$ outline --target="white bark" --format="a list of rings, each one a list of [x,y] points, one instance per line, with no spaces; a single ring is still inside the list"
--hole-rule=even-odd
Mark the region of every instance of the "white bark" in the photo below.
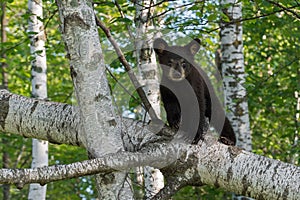
[[[126,150],[134,151],[145,148],[137,153],[123,152],[108,155],[100,158],[106,160],[104,164],[95,164],[95,168],[91,169],[88,163],[80,164],[70,164],[68,169],[66,166],[51,166],[50,169],[43,168],[33,173],[34,169],[20,171],[16,170],[4,169],[0,170],[0,183],[4,183],[17,184],[20,188],[24,184],[33,182],[46,183],[49,181],[58,180],[74,177],[101,172],[107,172],[112,169],[122,170],[145,165],[150,165],[157,168],[161,168],[168,165],[174,161],[174,158],[180,158],[179,162],[175,165],[163,168],[165,175],[170,176],[170,171],[174,174],[181,174],[172,179],[179,180],[177,183],[170,183],[157,195],[156,199],[166,199],[172,194],[171,190],[177,191],[181,188],[176,186],[211,184],[239,194],[248,195],[260,199],[299,199],[300,191],[300,168],[293,165],[270,159],[247,152],[235,147],[230,147],[212,142],[202,143],[200,147],[193,145],[182,144],[172,145],[156,144],[152,147],[147,145],[147,141],[151,144],[158,141],[157,136],[151,134],[143,124],[132,120],[124,120],[122,128],[125,133],[123,139]],[[34,137],[35,132],[30,129],[37,129],[38,136],[47,137],[54,141],[62,143],[65,141],[70,145],[75,138],[81,138],[73,128],[78,126],[72,122],[79,122],[78,115],[68,112],[73,109],[67,105],[40,101],[26,98],[11,94],[4,90],[0,90],[0,108],[2,112],[0,114],[0,130],[4,132],[9,131],[16,130],[13,125],[21,127],[25,136]],[[41,128],[39,123],[32,127],[28,126],[26,128],[18,123],[23,119],[27,119],[23,123],[35,121],[29,118],[37,118],[44,119],[46,115],[48,120],[40,124],[50,126],[54,124],[53,129],[47,129]],[[57,120],[64,124],[62,127],[66,138],[55,136],[61,134],[54,128],[60,126],[53,120]],[[11,109],[17,101],[21,102],[17,105],[22,105],[26,108],[19,107],[21,111]],[[14,114],[19,115],[18,121],[10,116]],[[61,115],[58,115],[56,110],[52,107],[64,108],[66,109],[58,109]],[[188,158],[198,158],[191,164]],[[34,109],[31,102],[38,102]],[[102,165],[106,165],[112,168],[106,168]],[[33,115],[27,114],[33,111]],[[177,173],[175,171],[185,169]],[[43,108],[45,112],[40,112]],[[72,120],[73,116],[76,120]],[[28,182],[25,180],[33,180]]]
[[[300,117],[300,95],[298,91],[295,91],[296,105],[295,123],[296,131],[295,129],[294,142],[293,147],[296,148],[298,148],[299,142],[299,137]],[[296,165],[299,165],[299,152],[300,154],[299,150],[292,158],[292,163]],[[300,85],[300,80],[298,80],[298,81]],[[300,74],[300,70],[298,70],[299,72]]]
[[[93,8],[92,1],[83,1],[58,1],[58,5],[60,16],[62,34],[69,54],[72,78],[78,103],[81,122],[80,127],[84,135],[84,139],[83,143],[90,156],[97,157],[112,153],[118,152],[123,150],[123,146],[121,138],[121,131],[113,110],[112,102],[106,77],[103,56],[101,49]],[[100,199],[131,199],[132,195],[128,181],[126,181],[127,174],[118,172],[116,173],[97,175],[97,181],[98,195]]]
[[[52,143],[61,144],[67,144],[79,146],[83,146],[83,137],[79,130],[79,117],[76,109],[66,104],[56,103],[40,100],[28,98],[10,93],[5,90],[0,90],[0,131],[20,135],[29,138],[35,138],[48,141]]]
[[[144,90],[154,110],[159,117],[160,115],[159,82],[159,77],[158,68],[154,51],[152,45],[154,38],[154,32],[150,32],[154,30],[153,24],[149,18],[153,15],[154,7],[150,8],[157,1],[147,0],[136,1],[136,9],[137,15],[136,13],[137,28],[136,45],[137,63],[140,75],[140,81],[144,87]]]
[[[227,23],[223,22],[221,24],[221,30],[220,34],[221,38],[221,49],[222,57],[221,55],[222,71],[223,79],[225,87],[225,102],[227,107],[229,111],[228,116],[231,122],[237,138],[237,146],[249,151],[252,149],[251,142],[251,138],[250,125],[248,111],[248,106],[246,94],[246,90],[244,86],[245,81],[244,58],[243,54],[242,25],[241,21],[242,17],[242,3],[234,0],[222,0],[221,4],[223,7],[223,12],[231,20]]]
[[[158,68],[154,51],[152,45],[154,39],[153,24],[149,18],[153,16],[154,9],[153,5],[157,2],[152,0],[140,0],[135,2],[136,4],[136,19],[137,31],[136,43],[136,51],[137,63],[140,74],[140,81],[144,87],[143,89],[147,95],[147,97],[153,108],[157,116],[160,116],[160,104],[159,83]],[[149,199],[160,191],[164,186],[164,178],[161,172],[157,169],[150,167],[144,167],[144,175],[145,195],[146,199]],[[142,178],[138,176],[138,180],[142,180]]]
[[[33,169],[38,167],[47,166],[48,164],[48,141],[40,140],[36,139],[32,139],[32,162],[31,166]],[[42,185],[35,183],[31,184],[30,185],[28,199],[33,200],[35,199],[38,200],[46,199],[46,193],[47,187],[46,185]]]
[[[198,145],[178,144],[172,143],[168,145],[164,144],[158,144],[154,146],[150,146],[138,152],[133,153],[129,152],[120,152],[108,155],[92,160],[84,161],[67,165],[58,165],[45,168],[31,169],[0,169],[0,183],[16,184],[20,187],[29,182],[39,182],[43,184],[51,181],[92,174],[116,171],[128,170],[141,165],[148,165],[161,169],[166,173],[180,174],[181,178],[176,181],[183,181],[183,186],[188,184],[199,185],[207,184],[240,194],[258,199],[279,199],[298,200],[300,197],[300,168],[290,164],[267,158],[242,150],[237,147],[230,147],[216,142],[210,138]],[[163,189],[154,199],[168,199],[173,194]],[[178,183],[171,183],[177,186]]]
[[[28,30],[30,37],[30,50],[32,59],[31,63],[32,69],[31,68],[32,78],[32,96],[39,99],[47,99],[47,78],[46,71],[47,69],[46,62],[45,41],[46,39],[44,31],[43,22],[39,19],[43,19],[43,15],[42,0],[28,0],[28,7],[30,15],[29,22]],[[44,141],[36,139],[32,139],[32,162],[31,167],[35,168],[49,165],[48,164],[48,141]],[[42,186],[39,184],[31,184],[29,190],[28,199],[35,200],[42,200],[46,198],[46,185]]]
[[[84,139],[83,133],[79,131],[80,129],[80,116],[78,111],[78,107],[74,107],[66,104],[39,100],[28,98],[10,93],[5,90],[0,90],[0,131],[8,133],[15,134],[28,138],[35,138],[49,141],[56,144],[66,144],[84,147],[83,143]],[[153,142],[158,140],[160,136],[157,136],[148,130],[144,123],[130,119],[122,118],[123,141],[125,145],[126,150],[131,151],[135,151],[139,149],[148,142]]]
[[[221,40],[221,49],[222,57],[221,55],[222,71],[225,89],[225,101],[226,105],[229,110],[228,116],[231,122],[237,138],[237,143],[236,145],[248,151],[252,150],[250,126],[246,90],[244,86],[245,80],[243,45],[242,34],[243,34],[241,21],[242,17],[242,3],[234,0],[222,0],[221,3],[223,9],[223,13],[229,18],[229,23],[221,23],[221,30],[220,34]],[[248,199],[244,197],[234,194],[233,199]]]

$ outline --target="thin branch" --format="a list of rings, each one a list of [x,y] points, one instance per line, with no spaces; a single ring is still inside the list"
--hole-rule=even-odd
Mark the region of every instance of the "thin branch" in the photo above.
[[[150,3],[150,6],[145,6],[141,4],[139,4],[139,3],[135,1],[134,3],[139,6],[144,8],[141,9],[141,11],[153,8],[154,7],[156,7],[166,2],[173,2],[176,0],[163,0],[157,3],[152,5]]]
[[[115,0],[114,3],[118,10],[120,14],[120,15],[123,19],[126,18],[126,17],[120,5],[117,0]],[[134,39],[134,35],[133,35],[129,25],[127,24],[126,23],[126,27],[129,35],[131,39]]]
[[[257,16],[247,17],[249,18],[243,18],[236,20],[231,21],[226,23],[227,24],[223,26],[229,26],[229,25],[241,22],[250,21],[256,19],[264,18],[275,14],[279,12],[286,11],[286,12],[291,11],[295,13],[297,15],[294,15],[298,18],[299,15],[290,9],[293,9],[299,7],[300,7],[299,3],[297,1],[297,4],[292,6],[288,7],[281,6],[281,9],[273,11],[269,13],[265,13]],[[205,32],[209,34],[210,33],[218,30],[223,27],[220,26],[219,27],[211,29],[212,30],[203,31],[203,29],[192,28],[184,29],[187,30],[199,30]],[[161,16],[173,10],[167,10],[154,16],[151,18],[156,18]],[[200,24],[198,25],[205,25],[208,21],[206,23]],[[180,8],[182,6],[179,6],[174,9]],[[172,28],[178,28],[178,26],[174,27]],[[187,6],[188,4],[184,5]]]
[[[266,1],[276,6],[281,8],[285,11],[290,13],[296,17],[296,18],[300,19],[300,15],[294,11],[292,10],[290,9],[292,8],[285,7],[279,3],[277,2],[275,2],[271,0],[268,0]],[[298,2],[297,1],[297,6],[299,6]]]
[[[183,5],[175,6],[174,8],[170,8],[170,9],[165,11],[161,13],[156,14],[158,15],[152,16],[150,19],[149,17],[150,20],[154,19],[158,17],[160,17],[168,13],[169,12],[176,10],[174,9],[178,9],[188,6],[193,5],[195,2],[191,3],[188,3]]]
[[[145,109],[144,105],[140,102],[140,100],[136,98],[136,97],[132,95],[130,91],[117,79],[108,67],[106,67],[106,70],[118,85],[120,85],[121,88],[132,98],[133,98],[134,101],[140,105]]]
[[[124,66],[126,71],[128,74],[131,81],[136,89],[138,94],[142,101],[145,107],[151,118],[151,120],[155,121],[159,121],[159,120],[148,99],[141,85],[137,79],[134,73],[126,59],[123,53],[113,37],[112,36],[110,32],[110,31],[100,19],[96,16],[95,17],[97,25],[101,28],[106,35],[109,41],[110,41],[114,48],[117,54],[120,61],[123,65]]]
[[[52,14],[51,14],[49,18],[47,18],[47,20],[44,26],[44,30],[46,30],[48,26],[48,25],[52,19],[53,19],[56,14],[57,12],[58,14],[58,9],[54,10]]]
[[[185,144],[175,144],[177,145],[159,146],[155,148],[151,147],[143,151],[134,153],[128,152],[120,152],[103,156],[104,157],[63,165],[57,165],[26,169],[0,169],[0,183],[15,184],[19,189],[23,188],[25,184],[35,183],[39,183],[42,185],[55,181],[69,179],[89,175],[101,173],[108,173],[127,170],[139,166],[154,166],[159,168],[166,166],[175,161],[177,156],[182,156],[187,149]],[[164,150],[159,153],[161,147]]]

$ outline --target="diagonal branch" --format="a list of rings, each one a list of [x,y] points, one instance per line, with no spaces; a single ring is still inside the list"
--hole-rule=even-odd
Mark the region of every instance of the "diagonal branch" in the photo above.
[[[90,160],[87,160],[70,164],[48,166],[31,169],[0,169],[0,183],[15,184],[19,189],[23,188],[25,184],[34,183],[39,183],[42,185],[55,181],[69,179],[89,175],[101,173],[111,173],[111,172],[128,170],[138,166],[154,166],[160,168],[168,165],[177,160],[176,156],[182,156],[185,151],[185,148],[180,148],[180,145],[162,145],[155,148],[151,147],[140,152],[133,153],[124,151],[116,153],[108,154],[102,157]],[[160,150],[162,147],[163,151]]]
[[[110,31],[100,19],[96,16],[95,15],[97,25],[102,29],[113,46],[117,54],[120,61],[123,65],[128,74],[131,81],[136,89],[138,94],[142,101],[146,109],[150,116],[153,121],[158,121],[158,118],[149,101],[145,93],[135,75],[129,64],[126,59],[123,53],[113,37],[112,36],[110,32]]]

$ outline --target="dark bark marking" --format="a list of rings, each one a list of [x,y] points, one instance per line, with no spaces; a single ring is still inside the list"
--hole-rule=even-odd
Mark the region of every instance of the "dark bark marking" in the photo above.
[[[73,27],[78,26],[83,29],[87,29],[86,30],[90,29],[90,25],[85,22],[82,18],[79,13],[73,13],[65,17],[64,26],[65,31],[63,32],[66,32],[68,25],[72,28]]]
[[[237,49],[238,49],[238,47],[243,43],[241,41],[235,40],[232,45]]]
[[[73,80],[77,77],[77,75],[76,71],[75,71],[73,66],[70,66],[70,74]]]
[[[242,193],[243,196],[246,196],[249,185],[249,183],[247,179],[247,175],[244,175],[242,179],[243,188]]]
[[[233,174],[232,167],[229,167],[228,171],[227,172],[227,182],[229,182],[232,178]]]
[[[115,177],[113,173],[108,173],[110,174],[106,174],[102,176],[102,180],[105,185],[107,185],[113,183],[115,181]]]
[[[277,181],[277,179],[275,177],[278,175],[277,170],[280,164],[278,162],[277,164],[274,168],[274,172],[272,176],[272,181]]]
[[[38,101],[34,101],[34,103],[32,107],[31,106],[31,110],[30,115],[34,112],[38,104]]]
[[[116,119],[113,119],[108,121],[109,125],[110,126],[114,126],[114,128],[117,124],[118,123],[114,120]]]
[[[228,151],[230,154],[229,155],[232,163],[233,162],[234,162],[235,157],[237,157],[242,151],[243,150],[235,147],[236,148],[234,148],[230,146],[228,146]]]
[[[78,146],[80,146],[79,137],[79,132],[77,130],[75,133],[76,143],[74,143]]]
[[[67,109],[69,105],[67,104],[66,103],[63,107],[62,111],[63,109],[63,111]]]
[[[289,195],[289,191],[288,187],[286,187],[282,195],[283,200],[287,200]]]
[[[43,68],[42,67],[34,66],[33,65],[32,69],[34,72],[41,73],[43,72]]]

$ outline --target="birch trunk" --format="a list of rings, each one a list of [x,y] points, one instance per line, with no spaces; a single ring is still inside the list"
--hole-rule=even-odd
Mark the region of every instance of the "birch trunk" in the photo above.
[[[28,0],[28,7],[30,15],[29,22],[28,30],[30,39],[31,65],[32,85],[32,97],[40,99],[47,99],[47,80],[46,69],[47,71],[46,60],[45,41],[46,39],[42,20],[43,18],[43,6],[41,0]],[[46,166],[48,165],[48,141],[33,139],[32,142],[32,162],[31,167],[34,168]],[[47,187],[46,185],[42,186],[39,184],[30,184],[28,199],[33,200],[42,200],[46,198],[46,191]]]
[[[251,138],[249,118],[248,111],[248,106],[245,87],[244,86],[245,81],[244,58],[243,54],[242,25],[241,21],[242,17],[242,6],[241,2],[237,2],[234,0],[222,0],[221,3],[223,10],[224,14],[228,17],[230,21],[226,23],[227,22],[222,21],[221,26],[221,30],[220,34],[221,38],[221,54],[222,72],[225,89],[225,102],[227,107],[229,111],[228,116],[231,122],[237,137],[237,146],[238,146],[248,151],[251,151]]]
[[[123,146],[121,138],[121,131],[113,109],[111,96],[106,77],[104,62],[99,39],[98,31],[96,27],[95,17],[93,9],[92,1],[79,0],[81,1],[57,1],[58,5],[61,23],[61,29],[68,52],[70,60],[70,66],[72,79],[79,108],[79,113],[81,121],[80,126],[80,130],[83,134],[83,144],[87,150],[91,158],[96,158],[111,153],[123,151]],[[96,176],[98,193],[99,199],[133,199],[126,173],[120,172],[106,174],[100,174]]]
[[[137,63],[140,75],[140,81],[144,87],[144,90],[157,116],[160,116],[160,104],[159,83],[158,68],[155,54],[153,50],[152,45],[154,38],[154,27],[151,19],[150,19],[153,15],[154,9],[154,5],[157,1],[149,0],[137,0],[136,3],[136,24],[137,28],[136,47]],[[160,170],[156,169],[152,167],[144,167],[144,175],[145,195],[146,199],[149,199],[159,192],[164,186],[164,178]],[[142,180],[142,178],[138,176],[138,180]]]
[[[243,44],[242,35],[243,35],[241,19],[242,19],[242,3],[234,0],[221,0],[221,4],[223,12],[228,18],[229,22],[222,21],[220,34],[221,40],[221,60],[222,72],[225,89],[225,103],[229,111],[228,116],[231,122],[237,138],[237,146],[242,148],[248,151],[252,151],[251,138],[250,125],[248,111],[248,106],[246,92],[244,85],[245,81],[244,59],[243,52]],[[251,199],[243,196],[239,196],[234,194],[233,199]]]
[[[300,117],[300,91],[295,91],[296,105],[295,123],[296,131],[295,129],[294,140],[293,147],[295,148],[299,148],[299,137]],[[292,163],[296,165],[299,165],[299,152],[300,154],[299,150],[292,158]],[[298,73],[300,76],[300,69],[298,69]],[[299,86],[300,84],[300,80],[298,80]]]

